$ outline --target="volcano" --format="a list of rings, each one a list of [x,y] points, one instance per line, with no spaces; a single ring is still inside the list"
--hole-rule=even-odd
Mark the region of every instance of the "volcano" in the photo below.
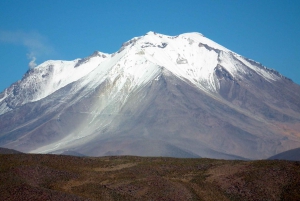
[[[268,68],[257,62],[240,55],[218,44],[199,33],[187,33],[176,36],[169,36],[149,31],[146,35],[134,38],[124,43],[118,51],[112,54],[108,54],[97,51],[85,58],[71,61],[47,61],[26,72],[22,79],[0,93],[0,146],[28,153],[50,153],[59,154],[70,153],[89,156],[123,155],[184,157],[203,157],[227,159],[264,159],[285,151],[300,147],[300,86],[273,69]]]

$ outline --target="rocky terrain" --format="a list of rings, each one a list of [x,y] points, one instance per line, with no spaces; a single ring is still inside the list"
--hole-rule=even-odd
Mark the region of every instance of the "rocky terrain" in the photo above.
[[[76,201],[91,200],[178,200],[250,200],[300,200],[300,162],[272,160],[268,161],[264,160],[255,161],[223,160],[208,159],[204,158],[184,159],[161,157],[110,156],[104,157],[82,157],[55,155],[23,154],[0,154],[0,194],[1,200],[11,201],[64,200]]]

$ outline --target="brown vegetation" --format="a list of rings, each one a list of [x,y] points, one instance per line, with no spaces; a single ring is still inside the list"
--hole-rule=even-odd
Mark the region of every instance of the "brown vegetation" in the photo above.
[[[171,158],[122,156],[94,158],[88,157],[79,157],[52,155],[14,154],[9,155],[0,155],[0,194],[1,200],[76,200],[300,200],[300,162],[276,161],[233,161],[206,159],[183,159]]]

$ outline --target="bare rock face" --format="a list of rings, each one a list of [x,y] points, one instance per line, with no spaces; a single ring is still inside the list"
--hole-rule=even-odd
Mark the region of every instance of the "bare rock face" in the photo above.
[[[119,155],[190,157],[205,157],[229,159],[263,159],[288,150],[300,147],[300,86],[296,84],[276,71],[269,69],[254,61],[241,56],[212,41],[197,33],[188,33],[173,37],[151,32],[144,36],[135,38],[123,44],[120,50],[111,55],[97,52],[88,57],[71,61],[48,61],[26,73],[21,81],[17,82],[0,94],[0,146],[25,152],[40,153],[73,153],[92,156]]]

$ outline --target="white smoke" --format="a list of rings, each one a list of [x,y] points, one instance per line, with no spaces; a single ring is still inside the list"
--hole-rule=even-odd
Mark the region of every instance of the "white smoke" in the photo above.
[[[30,59],[30,61],[28,65],[30,69],[32,69],[38,65],[35,63],[36,59],[36,57],[32,55],[34,54],[27,54],[28,59]]]
[[[37,66],[36,61],[38,56],[39,60],[40,59],[50,55],[54,53],[55,52],[53,48],[49,43],[46,37],[37,32],[33,31],[29,32],[17,31],[10,31],[0,30],[0,42],[8,43],[13,44],[25,46],[28,52],[27,57],[30,61],[28,65],[30,69],[31,69]]]

